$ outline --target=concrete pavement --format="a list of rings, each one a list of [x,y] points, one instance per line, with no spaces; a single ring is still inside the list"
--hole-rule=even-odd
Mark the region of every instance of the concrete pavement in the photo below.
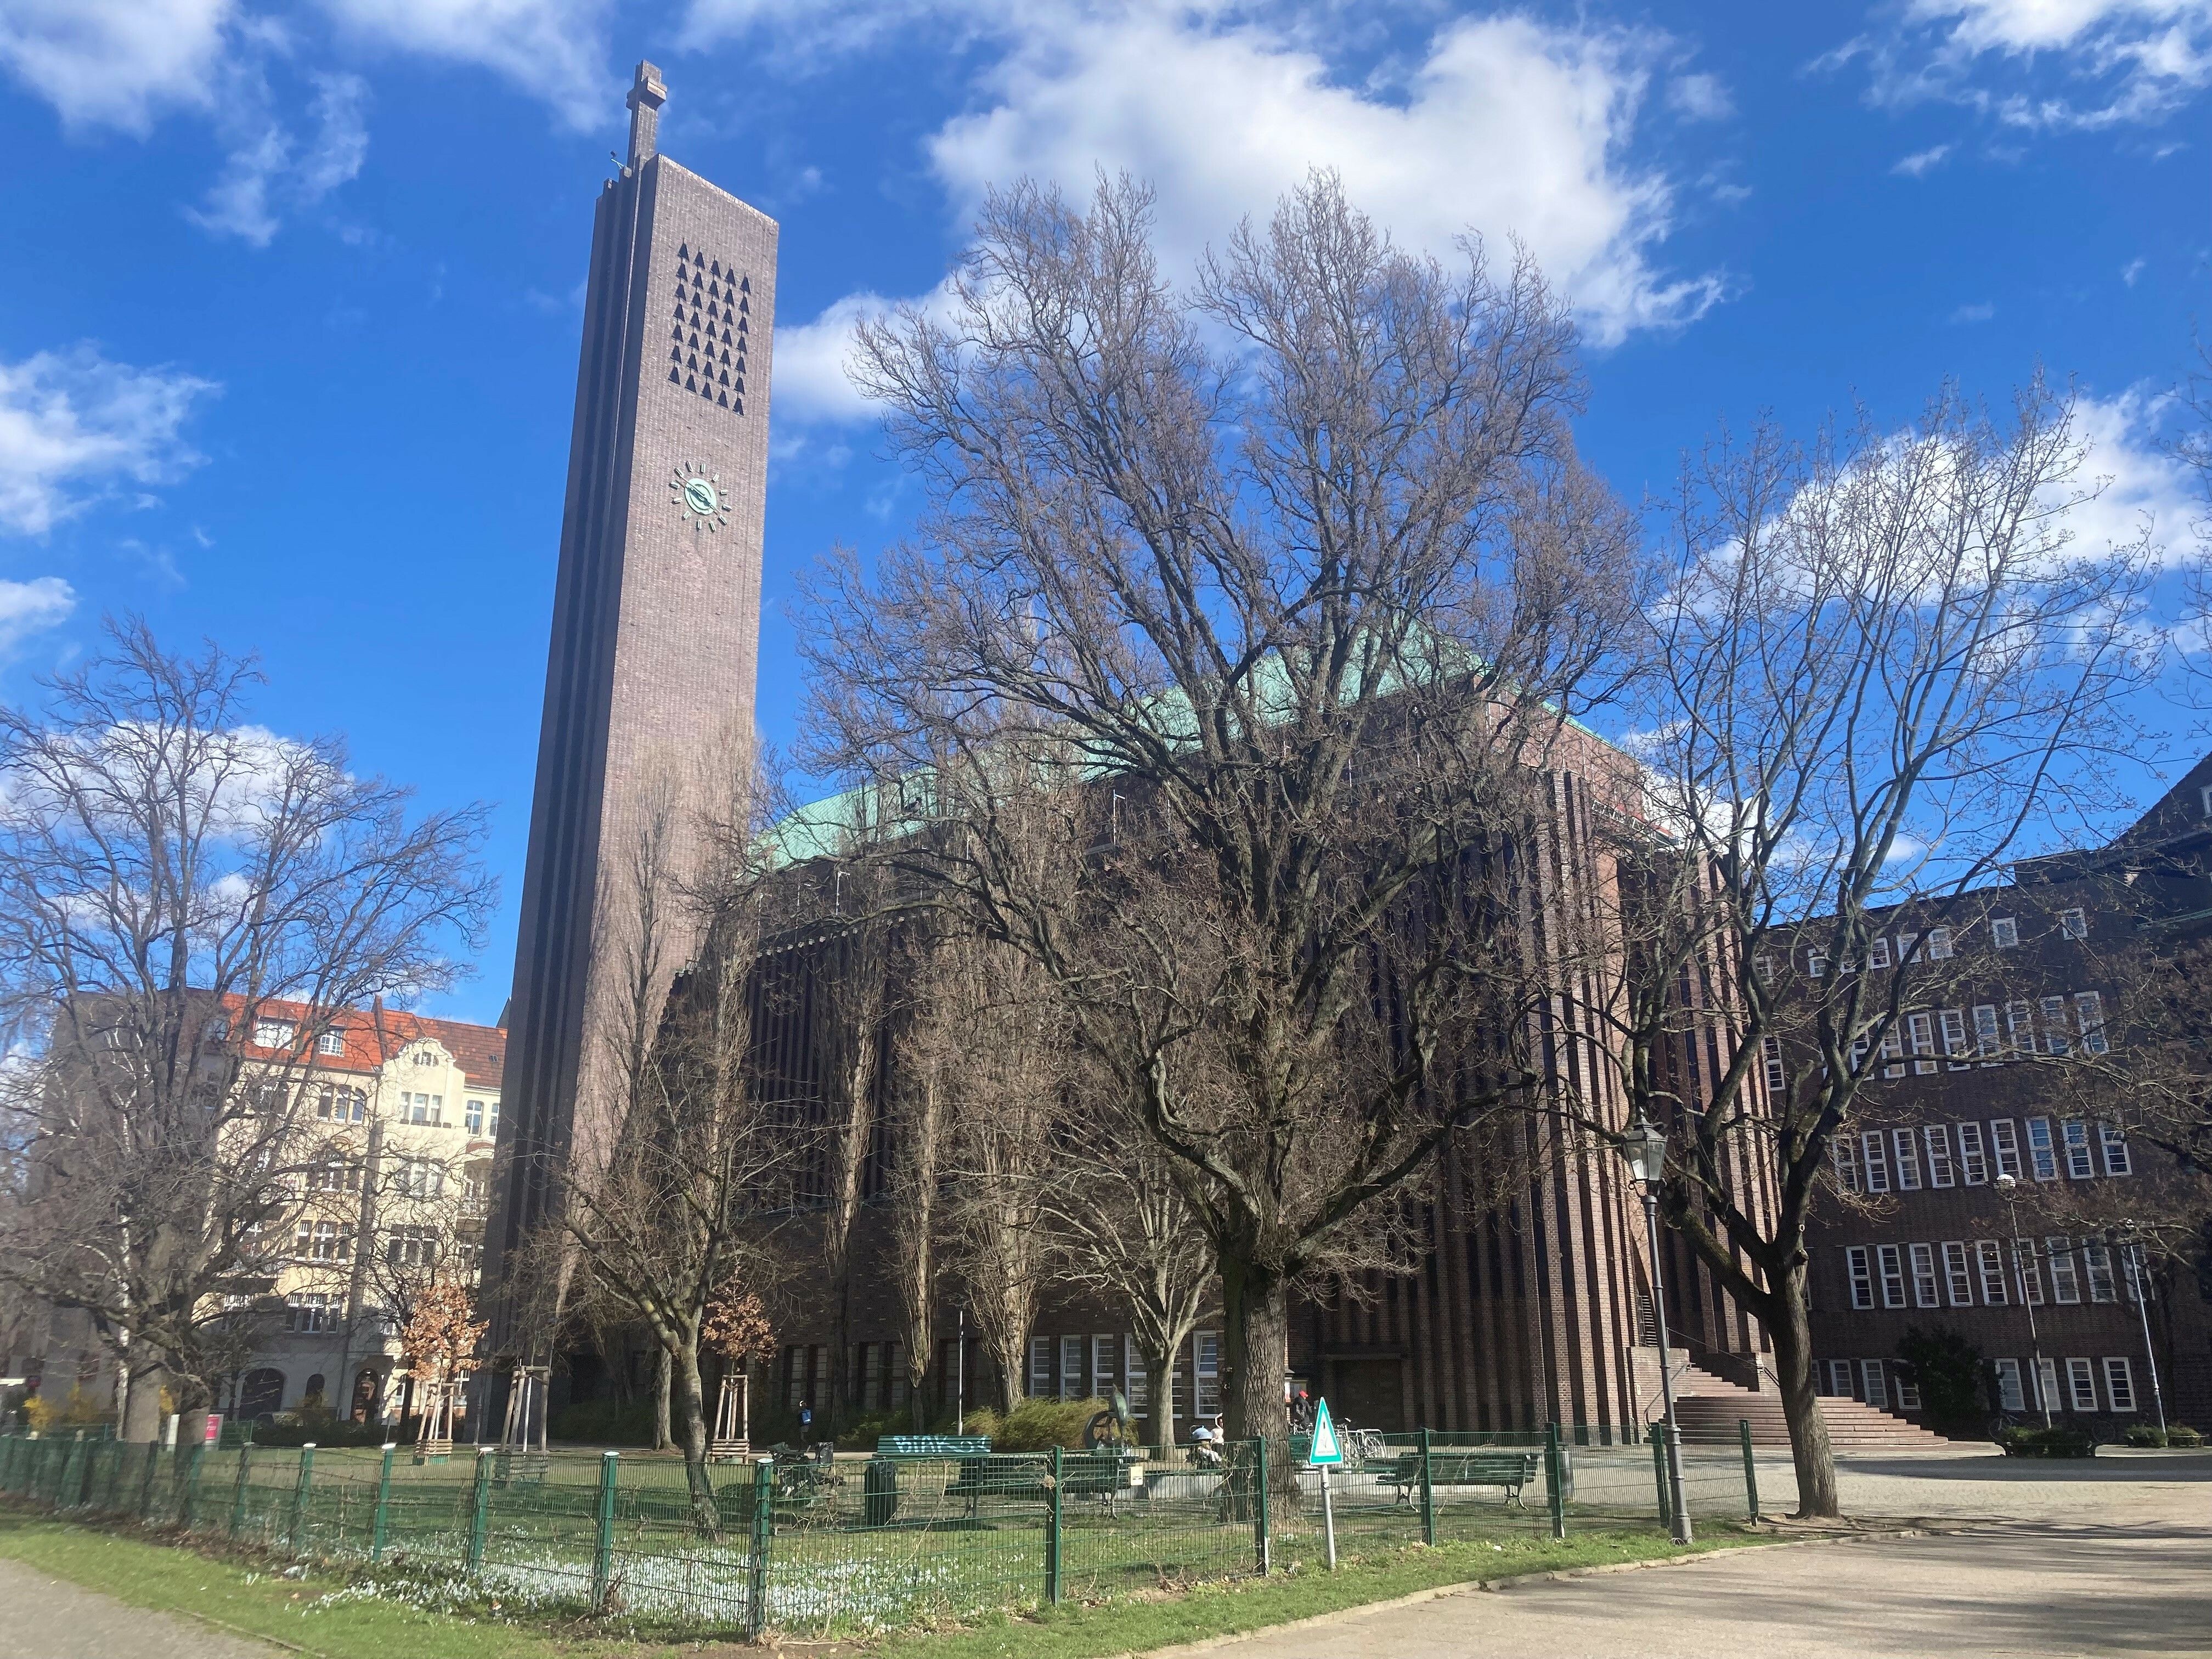
[[[224,1632],[188,1617],[134,1607],[106,1595],[54,1578],[16,1561],[0,1559],[0,1659],[286,1659],[284,1650]]]

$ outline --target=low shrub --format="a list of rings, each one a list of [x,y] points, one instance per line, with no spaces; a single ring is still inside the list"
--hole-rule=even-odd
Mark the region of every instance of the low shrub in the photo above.
[[[2178,1448],[2196,1448],[2203,1444],[2203,1437],[2194,1428],[2182,1425],[2171,1425],[2163,1431],[2153,1425],[2137,1424],[2130,1426],[2124,1432],[2124,1441],[2130,1447],[2146,1448],[2166,1447]]]
[[[2096,1441],[2087,1430],[2068,1427],[2037,1429],[2021,1427],[2000,1430],[1994,1438],[2007,1456],[2064,1458],[2094,1456]]]

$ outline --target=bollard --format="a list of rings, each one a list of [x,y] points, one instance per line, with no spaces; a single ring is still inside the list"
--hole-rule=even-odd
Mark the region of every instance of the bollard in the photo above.
[[[1752,1425],[1748,1419],[1739,1419],[1739,1425],[1745,1476],[1748,1520],[1754,1526],[1759,1522],[1759,1502],[1752,1436]]]
[[[486,1541],[489,1498],[491,1477],[499,1448],[480,1445],[477,1451],[474,1472],[473,1497],[466,1571],[472,1577],[482,1568]]]
[[[311,1483],[315,1443],[307,1442],[302,1445],[297,1471],[287,1540],[288,1546],[295,1555],[301,1554]]]
[[[1420,1517],[1423,1544],[1433,1547],[1437,1541],[1431,1431],[1425,1427],[1419,1431],[1419,1449],[1420,1459]]]
[[[1562,1444],[1559,1424],[1554,1421],[1547,1424],[1545,1455],[1548,1509],[1553,1535],[1555,1540],[1564,1540],[1566,1535],[1565,1517],[1565,1454]]]
[[[384,1555],[388,1527],[388,1509],[393,1461],[397,1443],[387,1443],[383,1446],[379,1484],[372,1527],[372,1563],[380,1564]]]
[[[1662,1525],[1671,1528],[1673,1521],[1666,1458],[1666,1451],[1662,1425],[1654,1423],[1650,1429],[1650,1441],[1653,1455],[1659,1522]]]
[[[774,1510],[774,1459],[763,1456],[756,1461],[747,1608],[747,1633],[753,1641],[759,1642],[766,1626],[769,1548],[773,1534]]]
[[[612,1586],[613,1534],[619,1453],[611,1450],[604,1453],[599,1496],[597,1537],[592,1580],[592,1601],[595,1613],[605,1613]]]
[[[1255,1508],[1255,1547],[1257,1571],[1263,1576],[1270,1572],[1272,1552],[1268,1455],[1268,1443],[1263,1436],[1256,1443],[1257,1482],[1257,1501]]]
[[[1062,1564],[1061,1559],[1063,1510],[1061,1485],[1062,1450],[1055,1445],[1049,1453],[1048,1523],[1046,1539],[1046,1589],[1048,1603],[1057,1606],[1062,1598]]]
[[[241,1443],[239,1450],[239,1462],[229,1530],[230,1538],[235,1540],[244,1529],[249,1488],[249,1470],[252,1445],[250,1438]]]

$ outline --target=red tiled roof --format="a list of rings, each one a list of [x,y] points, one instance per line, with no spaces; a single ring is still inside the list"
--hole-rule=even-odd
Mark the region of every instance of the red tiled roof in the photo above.
[[[349,1010],[325,1020],[327,1029],[343,1038],[343,1054],[300,1053],[298,1061],[320,1069],[368,1073],[375,1071],[416,1039],[428,1036],[447,1049],[471,1086],[496,1090],[501,1086],[507,1037],[505,1028],[435,1018],[379,1007],[368,1012]],[[259,1004],[258,1018],[292,1021],[303,1035],[313,1022],[313,1011],[305,1003],[270,999]],[[233,995],[224,998],[225,1005],[234,1011],[243,1007],[245,999]],[[242,1033],[250,1048],[252,1032]]]

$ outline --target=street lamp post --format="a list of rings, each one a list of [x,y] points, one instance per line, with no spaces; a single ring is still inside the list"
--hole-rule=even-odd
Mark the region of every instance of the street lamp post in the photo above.
[[[2013,1243],[2016,1284],[2022,1305],[2027,1312],[2031,1339],[2032,1363],[2032,1387],[2046,1430],[2053,1425],[2050,1390],[2045,1389],[2033,1301],[2030,1297],[2026,1276],[2022,1240],[2018,1227],[2016,1200],[2017,1179],[2011,1175],[1999,1174],[1995,1186],[2007,1202]]]
[[[1668,1345],[1657,1203],[1657,1187],[1663,1172],[1667,1147],[1666,1135],[1641,1115],[1620,1144],[1620,1149],[1641,1188],[1647,1219],[1653,1299],[1662,1399],[1663,1431],[1668,1472],[1674,1495],[1669,1508],[1674,1540],[1683,1545],[1692,1541],[1682,1468],[1680,1431],[1675,1416],[1668,1362]]]
[[[2139,1312],[2147,1364],[2154,1397],[2160,1443],[2165,1444],[2167,1434],[2161,1391],[2148,1316],[2148,1291],[2147,1272],[2141,1238],[2137,1237],[2131,1241],[2123,1239],[2120,1243]]]

